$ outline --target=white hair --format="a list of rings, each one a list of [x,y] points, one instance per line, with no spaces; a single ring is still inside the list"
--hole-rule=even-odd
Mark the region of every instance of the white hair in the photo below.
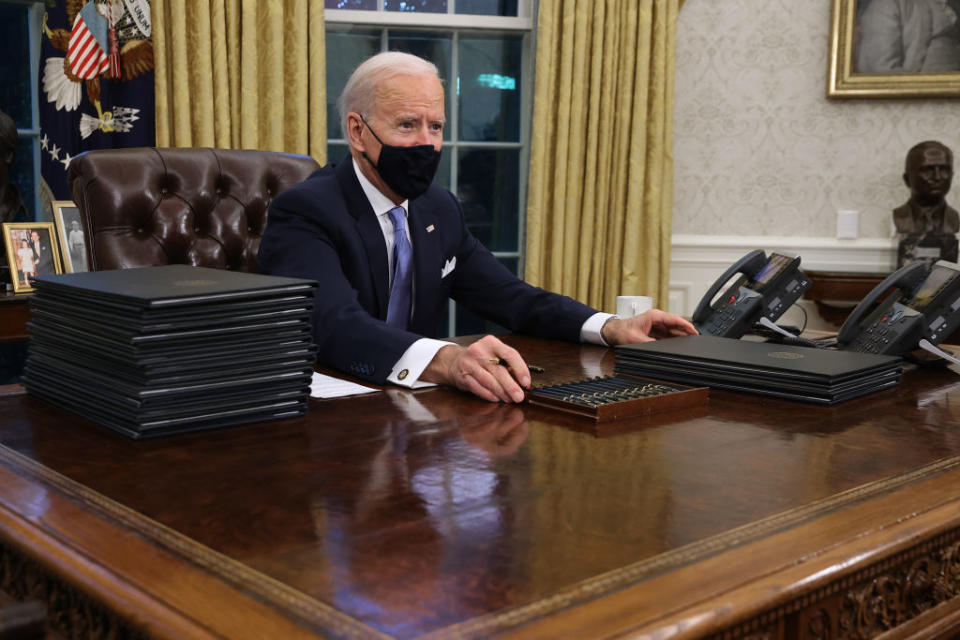
[[[353,71],[340,96],[338,104],[343,134],[347,138],[347,114],[354,111],[368,118],[373,109],[376,89],[379,84],[397,75],[411,75],[415,76],[432,75],[439,78],[438,68],[433,63],[414,55],[395,51],[388,51],[373,56],[362,63]]]

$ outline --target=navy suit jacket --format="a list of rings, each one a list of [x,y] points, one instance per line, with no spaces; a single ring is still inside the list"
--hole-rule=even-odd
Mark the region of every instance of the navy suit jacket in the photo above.
[[[583,322],[597,311],[572,299],[531,286],[514,275],[468,232],[458,201],[449,191],[433,185],[421,196],[409,202],[408,219],[414,254],[414,310],[407,332],[385,324],[389,294],[388,258],[382,229],[348,159],[339,166],[323,166],[302,182],[280,193],[270,204],[268,222],[257,256],[261,273],[314,279],[319,283],[312,323],[320,363],[377,383],[384,384],[394,365],[412,343],[423,337],[436,337],[444,306],[449,296],[488,319],[516,332],[577,342]]]

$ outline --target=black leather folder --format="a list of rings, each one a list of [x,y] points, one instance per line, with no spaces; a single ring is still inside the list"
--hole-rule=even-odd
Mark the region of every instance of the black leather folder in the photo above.
[[[177,264],[150,267],[40,276],[35,277],[34,286],[38,292],[52,291],[87,298],[98,304],[104,301],[145,308],[166,308],[192,306],[209,303],[261,298],[265,296],[310,293],[317,284],[310,280],[248,273]]]
[[[702,335],[672,338],[648,343],[617,346],[615,354],[617,372],[697,385],[707,386],[821,404],[833,404],[894,386],[900,382],[901,362],[899,357],[731,339]]]
[[[310,325],[316,282],[306,280],[177,265],[38,277],[31,302],[30,345],[22,381],[27,391],[134,438],[300,415],[306,411],[315,352]]]

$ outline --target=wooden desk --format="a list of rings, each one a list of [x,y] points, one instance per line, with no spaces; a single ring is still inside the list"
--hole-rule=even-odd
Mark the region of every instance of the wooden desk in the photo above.
[[[26,324],[29,319],[29,294],[14,294],[6,292],[0,292],[0,342],[24,341],[28,339]]]
[[[618,423],[597,431],[592,423],[534,407],[492,405],[443,388],[409,394],[398,389],[350,399],[313,402],[306,418],[147,441],[131,441],[11,389],[0,401],[0,585],[5,591],[48,601],[54,622],[69,622],[78,637],[249,638],[349,637],[353,638],[478,637],[814,638],[867,637],[892,627],[887,637],[951,637],[960,623],[960,377],[946,369],[910,372],[899,388],[827,408],[714,391],[706,409]],[[529,361],[546,367],[545,382],[574,379],[613,367],[610,350],[512,338]]]

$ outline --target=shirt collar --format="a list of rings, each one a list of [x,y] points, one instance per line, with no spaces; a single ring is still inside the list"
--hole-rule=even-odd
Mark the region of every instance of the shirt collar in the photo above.
[[[353,164],[353,168],[360,184],[375,214],[379,216],[385,215],[396,206],[391,200],[377,189],[361,171],[356,160],[351,156],[351,161]],[[403,207],[406,216],[409,200],[404,200],[399,206]]]

